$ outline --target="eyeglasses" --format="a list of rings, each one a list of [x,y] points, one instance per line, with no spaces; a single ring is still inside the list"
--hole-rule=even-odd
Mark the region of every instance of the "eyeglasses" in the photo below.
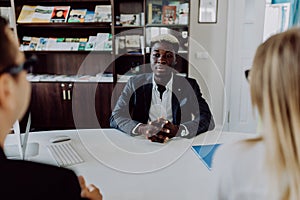
[[[37,62],[37,57],[36,55],[32,55],[31,57],[26,60],[26,61],[21,64],[17,65],[11,65],[3,69],[0,73],[0,75],[5,73],[9,73],[9,74],[14,76],[18,74],[23,70],[27,71],[28,73],[32,72],[33,67]]]
[[[245,70],[245,76],[248,82],[250,79],[250,75],[249,77],[250,71],[250,69],[246,69],[248,70]]]

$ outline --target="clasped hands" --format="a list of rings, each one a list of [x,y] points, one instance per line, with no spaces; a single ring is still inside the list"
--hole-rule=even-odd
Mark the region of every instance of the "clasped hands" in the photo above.
[[[179,128],[179,126],[177,125],[175,125],[171,122],[163,118],[158,118],[157,120],[149,122],[148,124],[142,124],[138,126],[137,130],[139,134],[143,135],[148,139],[152,141],[152,142],[165,143],[170,139],[176,136],[178,132]]]

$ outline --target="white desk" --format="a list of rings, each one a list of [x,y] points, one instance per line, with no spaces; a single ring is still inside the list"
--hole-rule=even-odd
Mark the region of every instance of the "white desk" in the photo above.
[[[219,132],[208,132],[200,135],[192,139],[184,139],[180,138],[172,140],[166,144],[153,143],[140,137],[131,137],[123,133],[113,129],[96,129],[92,130],[70,130],[39,132],[30,133],[29,138],[29,148],[31,143],[39,143],[38,155],[28,157],[25,159],[55,165],[55,161],[53,160],[46,147],[50,144],[49,139],[58,135],[69,135],[77,151],[84,158],[85,162],[71,167],[78,175],[83,175],[86,179],[88,183],[92,183],[98,186],[101,190],[104,196],[104,200],[114,200],[125,199],[135,200],[160,199],[165,200],[169,199],[176,200],[190,199],[188,200],[206,199],[210,177],[210,172],[198,157],[191,149],[191,144],[209,144],[222,143],[255,136],[254,134]],[[5,144],[13,144],[15,140],[13,135],[9,135]]]

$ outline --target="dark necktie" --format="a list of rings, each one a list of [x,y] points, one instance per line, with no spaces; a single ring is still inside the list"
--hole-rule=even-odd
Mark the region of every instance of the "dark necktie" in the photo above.
[[[157,83],[157,88],[160,94],[160,98],[162,101],[162,96],[165,91],[166,91],[166,87],[162,85],[158,84]]]

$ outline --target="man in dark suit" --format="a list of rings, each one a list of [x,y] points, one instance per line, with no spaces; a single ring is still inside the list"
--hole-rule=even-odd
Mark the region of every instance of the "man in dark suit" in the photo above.
[[[19,51],[17,40],[4,18],[0,17],[0,47],[1,51],[0,56],[0,178],[0,186],[1,190],[0,195],[0,199],[4,199],[17,200],[21,199],[40,200],[53,200],[80,199],[85,198],[97,200],[102,200],[102,196],[98,188],[93,185],[86,186],[83,177],[79,177],[79,182],[76,175],[70,170],[53,166],[20,160],[10,160],[6,158],[3,150],[5,138],[16,120],[22,118],[29,104],[31,90],[30,85],[26,78],[27,73],[25,69],[28,65],[26,63],[24,53]]]
[[[199,87],[197,83],[194,79],[182,77],[177,75],[174,69],[176,62],[176,54],[179,48],[179,43],[176,37],[167,34],[154,37],[151,42],[151,68],[153,73],[138,75],[130,79],[126,85],[112,113],[110,121],[111,126],[131,135],[142,135],[154,142],[165,142],[169,139],[176,136],[190,138],[203,132],[214,129],[214,121],[208,105],[202,95]]]

